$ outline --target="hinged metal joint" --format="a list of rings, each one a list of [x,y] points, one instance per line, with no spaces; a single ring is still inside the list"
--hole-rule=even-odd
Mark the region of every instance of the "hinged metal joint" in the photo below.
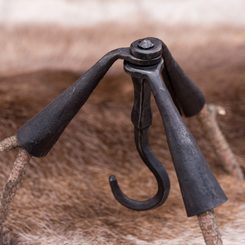
[[[172,56],[167,47],[160,39],[150,37],[138,40],[131,44],[130,48],[121,48],[111,51],[104,56],[72,85],[56,98],[40,112],[27,122],[18,130],[17,137],[18,142],[30,155],[38,157],[45,156],[56,142],[66,127],[82,106],[111,66],[118,59],[124,59],[124,70],[131,75],[134,86],[134,103],[131,117],[134,128],[134,134],[137,151],[143,161],[156,178],[158,186],[156,194],[151,198],[142,201],[131,199],[122,192],[115,176],[110,176],[109,180],[113,194],[122,205],[135,210],[145,210],[157,207],[164,203],[168,196],[170,187],[169,177],[164,167],[153,154],[148,141],[148,131],[151,125],[152,117],[150,102],[153,95],[161,115],[168,143],[180,186],[186,210],[188,216],[197,215],[213,208],[226,201],[226,197],[209,168],[194,138],[182,121],[181,115],[194,116],[201,110],[205,103],[203,94],[192,81],[188,78]]]

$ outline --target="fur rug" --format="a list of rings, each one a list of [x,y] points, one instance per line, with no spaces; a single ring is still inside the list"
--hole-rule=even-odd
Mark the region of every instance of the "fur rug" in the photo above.
[[[110,71],[77,116],[73,120],[48,156],[41,159],[32,159],[21,187],[14,200],[5,226],[6,244],[36,245],[95,244],[135,244],[139,245],[178,244],[204,244],[196,218],[187,218],[185,212],[178,185],[167,147],[158,111],[153,105],[154,124],[151,133],[152,148],[168,170],[171,181],[171,191],[167,202],[159,208],[151,211],[137,212],[126,209],[116,202],[111,193],[108,182],[108,175],[116,174],[123,190],[131,197],[142,198],[150,196],[154,193],[156,186],[154,179],[138,156],[134,146],[130,114],[132,106],[133,87],[129,76],[123,72],[122,63],[118,62]],[[136,39],[146,36],[156,36],[165,41],[176,58],[186,71],[198,84],[204,92],[208,101],[225,107],[228,115],[218,118],[221,127],[234,152],[244,168],[245,150],[244,146],[245,86],[245,29],[224,27],[216,28],[170,27],[146,25],[143,31],[133,27],[106,25],[88,29],[64,29],[60,27],[1,27],[0,38],[1,55],[0,60],[0,139],[15,134],[17,128],[36,113],[52,99],[73,82],[79,75],[94,63],[106,52],[114,48],[128,45]],[[245,183],[228,176],[222,168],[196,119],[185,120],[197,139],[214,172],[229,198],[228,202],[216,209],[216,213],[226,245],[245,244]],[[0,185],[4,184],[16,156],[16,152],[0,153]]]

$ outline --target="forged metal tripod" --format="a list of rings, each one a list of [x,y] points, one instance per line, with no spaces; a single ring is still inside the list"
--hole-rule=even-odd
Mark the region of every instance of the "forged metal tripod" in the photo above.
[[[82,106],[111,66],[118,59],[124,59],[124,70],[131,75],[134,87],[134,103],[131,118],[134,128],[135,141],[137,149],[141,158],[157,179],[158,189],[154,196],[144,201],[140,201],[129,198],[121,191],[115,176],[110,176],[109,181],[114,196],[120,203],[128,208],[140,211],[155,208],[164,203],[168,197],[170,186],[168,175],[163,165],[159,162],[150,149],[148,141],[148,131],[152,122],[152,116],[150,102],[152,93],[163,121],[169,147],[181,190],[186,210],[188,216],[199,215],[218,206],[227,200],[226,196],[210,170],[193,136],[182,121],[181,115],[189,117],[198,114],[205,104],[205,100],[203,94],[185,74],[172,56],[167,47],[162,41],[156,38],[149,37],[144,39],[137,40],[131,44],[130,48],[121,48],[111,51],[104,56],[72,85],[56,98],[40,112],[27,122],[18,130],[12,146],[19,147],[25,151],[31,156],[40,157],[47,155],[66,127]],[[11,144],[6,143],[6,149],[11,148]],[[11,188],[17,187],[12,183]]]

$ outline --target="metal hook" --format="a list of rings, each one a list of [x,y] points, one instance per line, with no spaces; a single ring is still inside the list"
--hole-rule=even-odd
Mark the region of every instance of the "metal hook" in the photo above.
[[[143,201],[132,200],[122,192],[114,176],[110,176],[110,186],[115,197],[122,205],[135,210],[145,210],[157,207],[165,201],[168,195],[170,186],[168,176],[165,169],[155,157],[149,146],[148,139],[148,130],[151,125],[150,95],[153,94],[164,124],[167,140],[177,174],[185,205],[188,216],[199,214],[218,206],[226,200],[225,194],[210,171],[206,162],[199,148],[192,135],[184,124],[174,104],[182,111],[185,116],[192,116],[198,113],[206,102],[200,91],[184,73],[162,41],[156,38],[149,38],[137,40],[131,44],[129,48],[121,48],[113,50],[105,55],[73,84],[58,96],[40,112],[22,126],[18,131],[16,137],[18,146],[26,150],[32,156],[40,157],[47,155],[66,127],[86,101],[108,70],[117,59],[124,59],[124,70],[131,74],[135,90],[135,99],[132,114],[132,121],[134,125],[135,142],[140,156],[157,180],[158,190],[153,197]],[[166,87],[166,77],[169,81]]]
[[[176,108],[169,92],[162,77],[162,72],[165,72],[164,62],[162,59],[157,66],[145,67],[136,66],[126,63],[125,69],[132,75],[137,74],[148,82],[160,113],[164,127],[170,152],[174,165],[185,205],[187,216],[192,216],[197,215],[214,208],[226,201],[227,199],[222,189],[214,176],[210,170],[208,164],[205,159],[193,136],[184,123],[179,113]]]
[[[115,176],[110,176],[109,181],[113,194],[119,203],[128,208],[140,211],[152,209],[157,207],[164,203],[168,196],[170,188],[170,184],[168,175],[165,169],[157,159],[156,159],[149,146],[148,139],[148,130],[151,125],[152,119],[152,115],[151,111],[150,104],[151,91],[148,83],[141,79],[132,76],[132,78],[134,85],[134,104],[131,118],[134,125],[134,129],[135,141],[137,149],[141,158],[156,178],[158,186],[158,190],[156,194],[152,197],[146,200],[140,201],[131,199],[122,192],[118,184],[117,180]]]

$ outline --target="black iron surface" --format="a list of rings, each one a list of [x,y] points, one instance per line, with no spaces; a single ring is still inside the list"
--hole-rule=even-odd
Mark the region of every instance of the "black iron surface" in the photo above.
[[[72,85],[56,98],[40,112],[22,126],[17,132],[17,138],[20,145],[30,154],[37,157],[45,156],[56,142],[64,130],[65,128],[87,100],[89,96],[93,91],[110,67],[118,59],[122,59],[127,60],[135,64],[144,65],[154,64],[159,61],[159,59],[141,60],[131,55],[128,48],[121,48],[112,51],[103,56],[95,65],[84,74]]]
[[[156,194],[151,198],[147,200],[143,201],[132,200],[124,194],[122,192],[118,184],[115,176],[110,176],[109,180],[114,197],[123,205],[129,208],[136,210],[145,210],[155,208],[159,206],[164,203],[168,196],[170,187],[170,184],[167,172],[163,166],[154,155],[151,150],[149,146],[148,137],[148,130],[151,125],[152,121],[152,115],[150,106],[151,92],[149,85],[144,79],[140,79],[136,77],[132,77],[133,82],[134,86],[134,103],[131,116],[132,122],[134,126],[134,131],[136,147],[138,151],[141,158],[150,170],[154,175],[157,181],[158,186],[158,190]]]
[[[167,87],[176,105],[186,117],[190,117],[195,115],[199,113],[205,104],[205,100],[204,96],[198,87],[194,83],[183,71],[179,65],[175,60],[169,50],[167,46],[162,41],[162,55],[164,60],[165,68],[162,74],[165,79]]]
[[[193,136],[184,124],[180,115],[176,108],[167,88],[162,78],[162,72],[164,72],[163,60],[158,64],[153,66],[141,68],[143,67],[133,65],[125,61],[125,69],[132,75],[137,76],[148,81],[150,86],[163,121],[164,126],[170,151],[173,161],[178,179],[184,202],[186,210],[188,216],[193,216],[214,208],[227,200],[226,196],[209,168],[207,163],[202,154]]]
[[[158,190],[154,196],[146,200],[140,201],[129,198],[121,190],[115,176],[110,176],[109,180],[113,194],[122,205],[135,210],[146,210],[160,206],[167,198],[170,186],[168,175],[164,167],[156,158],[149,147],[148,136],[148,131],[152,121],[150,102],[151,92],[153,94],[163,121],[169,147],[177,175],[186,210],[188,216],[197,215],[213,208],[226,201],[226,197],[210,169],[191,133],[184,124],[179,112],[187,116],[194,116],[201,110],[205,103],[203,94],[192,81],[188,78],[172,56],[167,47],[161,40],[151,37],[134,41],[129,48],[122,48],[111,51],[104,56],[72,85],[56,98],[46,107],[18,130],[17,137],[18,142],[30,155],[39,157],[47,154],[58,139],[63,131],[85,102],[113,63],[118,59],[124,59],[124,68],[131,75],[134,86],[134,103],[131,117],[134,128],[134,132],[136,147],[141,158],[156,178],[158,186]]]

